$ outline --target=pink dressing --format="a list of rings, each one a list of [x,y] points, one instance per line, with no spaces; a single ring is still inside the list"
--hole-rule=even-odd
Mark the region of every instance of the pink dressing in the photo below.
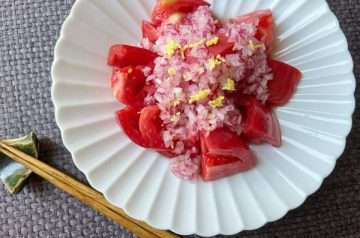
[[[160,55],[155,61],[155,66],[151,75],[148,68],[143,70],[150,76],[146,79],[155,85],[155,91],[148,94],[145,100],[148,104],[157,104],[161,111],[160,116],[163,122],[164,128],[162,136],[167,148],[171,148],[178,156],[173,159],[171,167],[175,175],[185,179],[192,180],[196,178],[199,173],[200,152],[197,148],[200,133],[208,133],[218,128],[225,126],[239,135],[242,133],[242,112],[235,106],[232,98],[228,96],[236,89],[240,93],[256,96],[261,102],[266,102],[268,95],[267,87],[268,81],[272,79],[271,69],[268,64],[265,46],[254,37],[257,30],[255,25],[228,21],[220,22],[213,16],[209,7],[205,6],[199,8],[194,12],[185,16],[180,24],[163,23],[159,28],[160,36],[154,45],[145,38],[142,43],[143,47],[154,51]],[[212,45],[216,45],[219,34],[225,35],[234,44],[233,53],[224,55],[212,55],[207,48]]]

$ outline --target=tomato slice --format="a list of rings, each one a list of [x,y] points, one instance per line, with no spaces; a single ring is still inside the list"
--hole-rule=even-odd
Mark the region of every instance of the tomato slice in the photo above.
[[[159,150],[161,150],[165,149],[165,146],[162,137],[161,133],[163,128],[162,127],[162,121],[160,118],[160,112],[161,112],[158,106],[154,105],[150,106],[148,106],[142,109],[140,114],[139,125],[139,129],[144,140],[149,147]]]
[[[159,32],[157,30],[155,25],[154,25],[150,22],[144,20],[143,22],[142,20],[142,30],[143,38],[145,38],[149,39],[150,42],[156,42],[159,37]]]
[[[202,136],[201,140],[202,140],[201,144],[202,148],[202,153],[208,153],[212,155],[227,156],[234,157],[243,160],[244,153],[246,155],[249,150],[249,146],[245,143],[243,139],[234,132],[233,132],[227,128],[218,128],[210,133],[208,136]]]
[[[116,117],[119,124],[122,128],[125,134],[136,144],[145,148],[155,150],[167,157],[171,158],[176,155],[169,149],[165,148],[163,141],[161,137],[161,122],[159,116],[160,111],[158,110],[157,106],[149,106],[143,109],[137,107],[129,106],[121,110],[116,113]]]
[[[251,150],[247,150],[243,155],[243,160],[233,157],[228,157],[215,155],[205,154],[202,155],[201,166],[201,176],[204,181],[211,181],[233,175],[242,172],[252,169],[256,166],[256,156]]]
[[[158,0],[152,12],[152,21],[155,25],[159,25],[160,24],[167,19],[174,13],[187,13],[191,12],[195,10],[200,6],[207,6],[210,4],[209,3],[203,0]]]
[[[154,65],[154,61],[158,56],[157,54],[151,51],[142,48],[126,45],[118,44],[120,45],[113,45],[110,49],[108,59],[108,65],[120,68],[130,66],[137,66],[141,65],[152,66]]]
[[[117,112],[116,113],[116,117],[119,124],[122,128],[126,135],[136,144],[143,147],[147,147],[145,142],[140,132],[139,128],[139,124],[140,114],[139,115],[140,108],[134,107],[129,106]]]
[[[252,13],[235,18],[234,21],[238,23],[242,23],[255,24],[258,28],[258,30],[255,36],[259,41],[263,42],[269,51],[270,52],[272,48],[274,39],[274,22],[272,12],[271,10],[260,10]]]
[[[218,34],[219,40],[218,44],[212,46],[208,48],[208,49],[211,54],[215,56],[218,55],[224,55],[229,54],[233,52],[234,43],[229,41],[228,37],[227,37],[223,34]]]
[[[281,131],[279,122],[275,113],[269,108],[263,105],[255,99],[254,99],[247,105],[245,118],[243,127],[245,128],[243,132],[245,137],[252,143],[257,144],[268,143],[276,147],[281,147]]]
[[[139,106],[144,103],[144,99],[146,95],[145,88],[144,90],[146,81],[145,76],[141,69],[136,68],[132,67],[127,67],[120,69],[114,69],[111,82],[114,96],[116,97],[118,101],[126,105]]]
[[[273,80],[268,82],[269,98],[269,103],[273,106],[282,106],[288,103],[291,98],[295,92],[300,81],[302,77],[302,73],[297,69],[285,63],[274,60],[269,60],[269,64],[272,69],[273,73]]]

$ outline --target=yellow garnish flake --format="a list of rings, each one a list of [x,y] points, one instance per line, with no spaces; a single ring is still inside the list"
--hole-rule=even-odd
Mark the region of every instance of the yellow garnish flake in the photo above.
[[[195,94],[190,97],[189,103],[193,103],[199,101],[201,101],[207,99],[211,92],[209,89],[205,89],[207,90],[200,90]]]
[[[226,91],[235,91],[235,81],[229,78],[228,78],[223,86],[223,88],[222,89]]]
[[[209,59],[208,64],[208,66],[210,70],[214,70],[216,67],[216,66],[220,65],[224,62],[223,58],[219,58],[222,56],[218,57],[218,56],[215,58],[213,58]]]
[[[178,73],[177,72],[176,68],[172,67],[170,67],[170,69],[169,67],[167,71],[169,76],[174,76]]]
[[[260,48],[265,48],[265,45],[262,43],[255,43],[254,41],[250,40],[249,43],[249,48],[254,51]]]
[[[172,122],[176,122],[180,120],[180,116],[181,116],[180,112],[177,112],[177,113],[170,118],[170,119]]]
[[[220,37],[216,36],[206,42],[206,46],[208,47],[216,45],[219,43],[219,38]]]
[[[224,96],[220,96],[215,99],[209,102],[209,105],[214,108],[219,108],[223,106],[224,104],[225,97]]]
[[[181,46],[177,41],[173,40],[169,40],[166,45],[165,48],[166,54],[170,57],[171,57],[175,54],[176,50],[181,48]]]

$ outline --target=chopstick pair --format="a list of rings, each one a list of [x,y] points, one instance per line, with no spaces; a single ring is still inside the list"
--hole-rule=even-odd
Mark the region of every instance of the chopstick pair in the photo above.
[[[50,166],[45,163],[30,156],[0,141],[0,152],[12,159],[22,164],[33,171],[36,174],[60,189],[77,198],[85,204],[121,225],[139,237],[150,238],[178,238],[178,236],[170,232],[155,229],[144,223],[131,218],[124,213],[124,211],[108,203],[102,195],[91,188],[83,184],[69,176]]]

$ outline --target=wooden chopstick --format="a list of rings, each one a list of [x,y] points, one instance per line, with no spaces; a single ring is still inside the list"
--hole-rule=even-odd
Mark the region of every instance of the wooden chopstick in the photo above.
[[[45,163],[30,156],[0,141],[0,152],[12,159],[22,164],[32,170],[36,174],[60,189],[77,198],[85,204],[101,213],[124,227],[138,236],[146,238],[178,238],[178,236],[170,232],[155,229],[144,223],[131,218],[125,214],[123,210],[116,207],[107,202],[103,196],[99,193],[69,176],[50,166]]]

